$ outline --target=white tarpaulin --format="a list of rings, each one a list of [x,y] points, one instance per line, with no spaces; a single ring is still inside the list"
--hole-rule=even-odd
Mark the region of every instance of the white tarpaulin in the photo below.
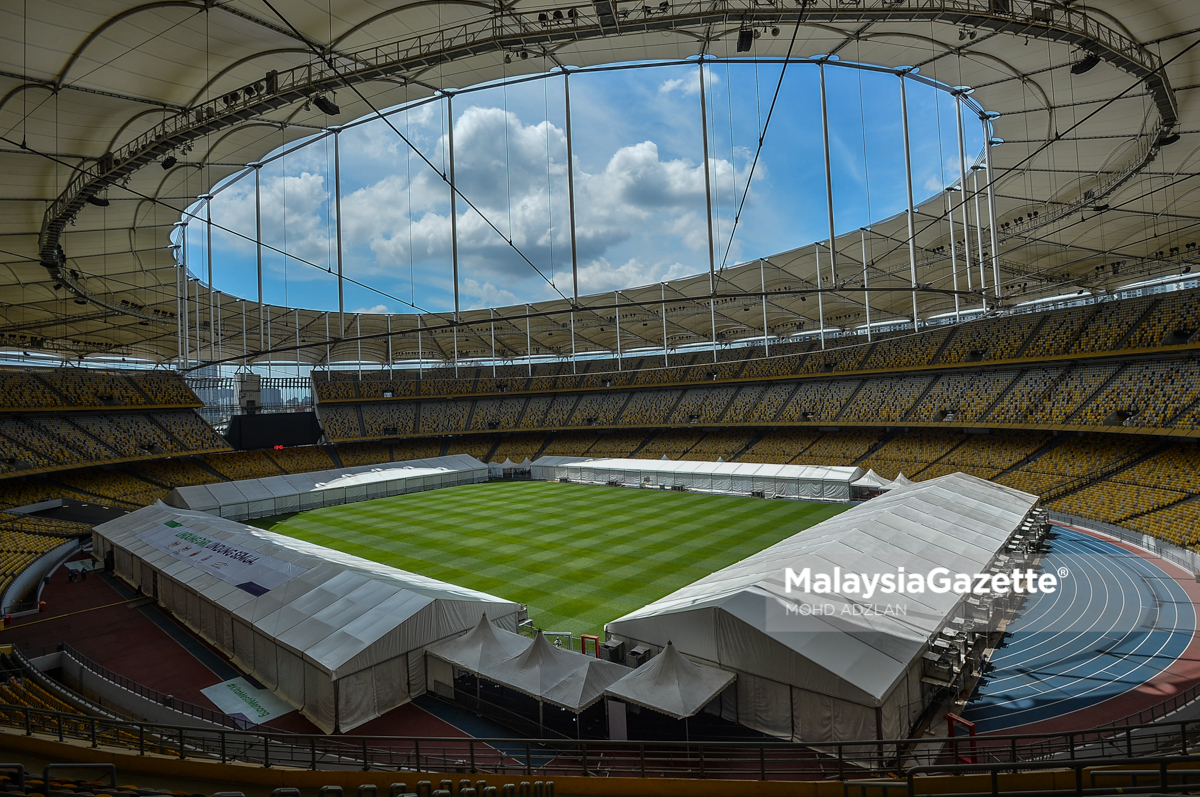
[[[661,651],[670,640],[689,658],[737,673],[736,720],[768,734],[803,741],[841,741],[871,738],[904,738],[928,699],[921,681],[922,656],[961,605],[956,593],[911,592],[866,598],[855,592],[805,592],[785,585],[785,568],[823,573],[862,573],[866,578],[899,572],[926,573],[943,566],[953,573],[986,573],[1039,500],[1034,496],[958,472],[895,490],[854,507],[606,625],[607,637]]]
[[[426,646],[457,636],[475,626],[481,615],[514,632],[521,612],[519,604],[198,511],[176,509],[159,502],[94,528],[93,550],[102,558],[111,552],[117,574],[144,593],[156,597],[168,611],[287,703],[297,708],[325,732],[348,731],[411,699],[411,688],[424,689],[425,673],[420,671]],[[232,583],[196,562],[213,542],[278,564],[293,575],[282,583],[258,594]],[[194,543],[210,541],[183,558],[163,549],[156,535],[164,529],[188,529]],[[396,530],[402,532],[403,519],[396,519]]]
[[[673,643],[669,642],[662,653],[606,689],[606,695],[658,711],[678,719],[694,716],[735,680],[737,674],[709,666],[697,665],[678,652]]]
[[[488,466],[467,454],[450,456],[243,480],[175,488],[167,497],[166,503],[177,508],[196,510],[232,519],[243,520],[457,485],[488,481]]]
[[[574,457],[543,457],[532,463],[532,478],[550,481],[566,478],[578,482],[631,486],[677,488],[688,490],[749,495],[756,492],[764,497],[781,497],[828,501],[849,501],[850,484],[864,474],[860,467],[783,465],[752,463],[706,462],[633,459],[594,459]]]

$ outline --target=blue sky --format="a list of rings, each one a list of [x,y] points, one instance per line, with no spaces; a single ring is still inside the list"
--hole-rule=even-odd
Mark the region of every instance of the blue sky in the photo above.
[[[708,266],[698,65],[693,63],[573,74],[570,79],[580,294],[631,287],[704,272]],[[457,95],[453,102],[456,178],[460,190],[501,233],[460,200],[457,205],[461,307],[467,309],[544,300],[572,293],[563,76],[557,73],[545,79]],[[750,169],[782,67],[778,62],[752,64],[708,63],[705,73],[717,266],[737,264],[828,238],[818,65],[804,62],[789,65],[752,180]],[[441,176],[447,158],[446,101],[423,102],[388,117],[437,168],[432,169],[379,119],[342,131],[340,142],[344,273],[382,293],[346,284],[346,311],[412,312],[407,302],[440,313],[453,309],[449,189]],[[264,298],[271,303],[336,311],[336,283],[324,269],[336,267],[332,137],[287,152],[261,170],[264,240],[295,257],[264,250]],[[826,66],[836,229],[839,235],[902,211],[905,206],[899,85],[896,75]],[[958,162],[953,100],[946,94],[910,80],[908,98],[915,191],[918,202],[958,180]],[[218,289],[248,298],[256,297],[254,244],[213,227],[214,281]],[[250,237],[255,236],[253,175],[224,188],[213,202],[213,222]],[[193,274],[205,275],[204,225],[192,223],[188,249]],[[969,111],[964,120],[969,164],[983,145],[980,122]],[[508,238],[554,284],[553,288],[506,243]],[[749,179],[750,187],[735,235],[732,221]]]

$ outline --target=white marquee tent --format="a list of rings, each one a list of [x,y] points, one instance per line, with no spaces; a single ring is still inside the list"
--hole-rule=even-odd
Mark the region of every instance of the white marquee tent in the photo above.
[[[485,617],[468,633],[458,638],[442,642],[429,648],[427,674],[429,690],[448,697],[453,695],[453,666],[541,701],[547,702],[578,714],[602,698],[606,688],[633,671],[626,666],[556,647],[540,631],[534,640],[506,630],[495,629]]]
[[[661,651],[669,640],[691,659],[737,673],[736,700],[722,701],[722,716],[772,735],[804,742],[903,737],[926,705],[920,677],[923,653],[960,604],[957,594],[893,594],[864,600],[861,595],[787,593],[784,568],[833,574],[835,570],[867,574],[927,572],[941,565],[953,572],[984,573],[1037,502],[1038,497],[958,473],[894,490],[855,507],[606,625],[608,638]],[[897,614],[874,616],[854,613],[866,604],[897,607]]]
[[[615,483],[625,486],[678,487],[696,491],[750,495],[758,492],[768,497],[805,498],[819,500],[846,501],[850,499],[850,485],[864,473],[858,467],[787,465],[732,462],[708,462],[632,459],[595,459],[568,457],[542,457],[532,465],[532,478],[547,480],[568,479],[573,482],[606,484]]]
[[[468,455],[461,454],[443,457],[217,483],[176,488],[167,496],[166,503],[177,508],[202,511],[236,520],[250,519],[450,486],[488,481],[488,466]]]
[[[666,647],[661,653],[608,688],[605,695],[660,712],[677,719],[685,719],[698,713],[736,679],[735,673],[709,666],[694,664],[679,652],[669,640]]]
[[[117,574],[146,593],[157,596],[168,610],[243,669],[309,718],[325,732],[348,731],[425,692],[424,647],[471,629],[482,615],[506,629],[515,630],[521,610],[519,604],[201,512],[175,509],[160,502],[94,528],[94,551],[103,558],[111,552]]]
[[[850,484],[852,487],[861,489],[867,491],[885,491],[891,488],[891,483],[881,477],[872,469]]]

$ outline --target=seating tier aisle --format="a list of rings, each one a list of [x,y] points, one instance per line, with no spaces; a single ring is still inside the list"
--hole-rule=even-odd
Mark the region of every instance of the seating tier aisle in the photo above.
[[[875,470],[879,476],[891,480],[902,472],[911,479],[929,464],[941,458],[966,440],[967,436],[960,432],[931,430],[913,430],[907,434],[899,435],[887,441],[860,462],[860,467]]]
[[[671,460],[680,460],[699,440],[702,435],[699,431],[673,429],[663,431],[655,436],[638,452],[634,456],[641,459],[660,459],[664,457]]]
[[[996,479],[1000,483],[1043,496],[1065,486],[1084,480],[1102,478],[1107,470],[1130,460],[1153,444],[1137,438],[1108,438],[1072,437],[1063,440],[1015,470]]]
[[[280,475],[284,472],[262,451],[239,451],[205,457],[205,463],[210,467],[230,480],[236,480],[267,477]]]
[[[521,463],[527,458],[532,460],[545,443],[545,434],[523,434],[517,433],[502,439],[496,449],[491,461],[501,463],[508,459],[516,463]]]
[[[156,485],[118,471],[107,471],[93,468],[68,471],[54,474],[54,480],[86,493],[108,499],[118,504],[133,507],[142,507],[166,498],[170,490],[164,487]]]
[[[819,431],[808,429],[785,429],[770,431],[737,458],[741,462],[762,462],[776,464],[824,464],[808,461],[805,454],[822,435]]]
[[[349,467],[384,463],[392,460],[391,446],[385,444],[369,443],[351,443],[338,446],[338,454],[344,466]]]
[[[268,451],[267,455],[283,470],[288,473],[301,473],[322,470],[335,469],[336,465],[325,450],[318,446],[302,446]]]
[[[451,440],[447,448],[447,455],[460,454],[466,454],[482,461],[487,461],[489,453],[497,441],[493,435],[474,435]]]
[[[719,460],[730,461],[755,437],[754,433],[749,431],[729,430],[728,431],[712,432],[705,434],[696,445],[691,448],[683,458],[692,461],[715,461]]]
[[[598,439],[586,452],[587,456],[599,458],[625,458],[631,456],[646,439],[650,433],[643,430],[626,431],[600,435]]]

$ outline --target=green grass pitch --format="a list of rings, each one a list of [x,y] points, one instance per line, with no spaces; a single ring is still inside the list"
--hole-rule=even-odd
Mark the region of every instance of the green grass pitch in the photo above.
[[[356,503],[256,521],[257,526],[395,567],[527,604],[534,624],[546,630],[601,634],[603,624],[845,510],[843,505],[525,481],[480,483]]]

